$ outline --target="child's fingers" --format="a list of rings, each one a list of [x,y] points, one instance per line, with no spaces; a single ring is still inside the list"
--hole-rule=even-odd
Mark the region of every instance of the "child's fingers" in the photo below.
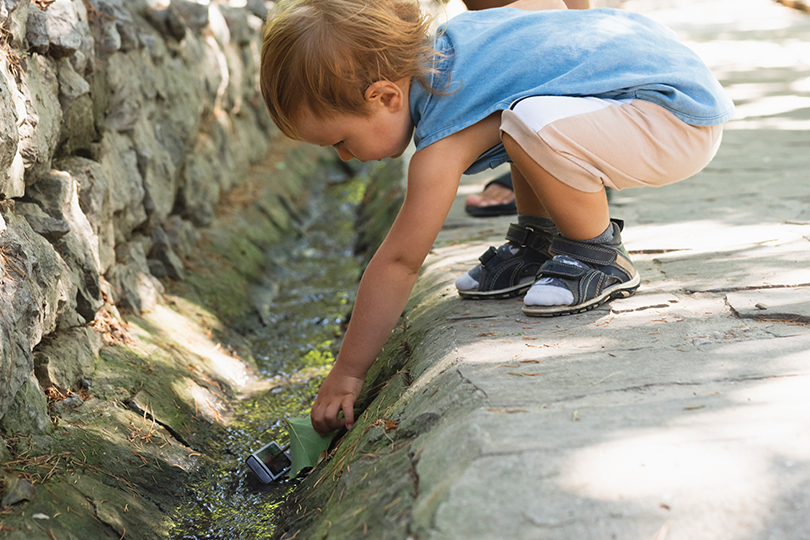
[[[354,423],[354,412],[353,408],[354,404],[354,398],[351,396],[347,396],[343,401],[341,405],[344,414],[345,426],[347,429],[351,429]]]
[[[311,414],[311,421],[312,425],[316,432],[323,436],[326,433],[328,433],[325,422],[324,416],[322,412],[322,409],[313,407]]]
[[[319,435],[324,436],[344,426],[345,422],[344,418],[339,417],[343,404],[339,402],[337,403],[328,405],[327,407],[314,407],[311,413],[311,419],[313,427]]]
[[[329,411],[329,407],[320,406],[317,402],[311,411],[311,419],[313,427],[321,436],[325,436],[334,429],[330,427]]]

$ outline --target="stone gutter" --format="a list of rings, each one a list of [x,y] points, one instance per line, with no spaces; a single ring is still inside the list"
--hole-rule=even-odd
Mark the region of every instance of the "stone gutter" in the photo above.
[[[88,363],[82,385],[63,395],[55,388],[48,389],[48,403],[36,380],[24,386],[5,420],[3,460],[7,475],[34,483],[34,493],[25,500],[0,511],[0,528],[8,539],[95,538],[110,536],[138,539],[170,539],[176,506],[195,470],[223,450],[225,429],[237,400],[269,386],[257,373],[249,348],[233,323],[255,317],[250,292],[265,261],[267,247],[295,228],[291,213],[306,201],[307,185],[324,181],[319,166],[322,150],[278,144],[266,161],[250,170],[240,187],[225,196],[210,227],[200,230],[194,253],[183,260],[187,273],[185,281],[165,281],[165,290],[147,312],[119,314],[113,305],[107,305],[88,332],[99,344],[96,350],[78,350],[58,340],[49,341],[39,350],[45,377],[80,368],[69,362]]]
[[[320,150],[295,146],[277,136],[258,92],[258,58],[264,2],[195,2],[176,0],[161,5],[130,0],[32,2],[21,0],[0,2],[0,442],[0,482],[5,506],[0,509],[0,530],[4,538],[169,538],[178,495],[194,470],[219,451],[233,401],[262,386],[247,347],[232,323],[251,314],[250,287],[265,263],[266,248],[294,228],[294,214],[306,201],[308,183],[319,181]]]

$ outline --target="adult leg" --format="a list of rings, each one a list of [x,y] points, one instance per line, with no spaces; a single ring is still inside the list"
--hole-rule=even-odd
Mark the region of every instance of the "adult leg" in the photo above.
[[[479,10],[497,7],[503,7],[513,2],[515,0],[463,0],[469,10]],[[569,9],[588,9],[590,6],[590,0],[563,0]]]
[[[488,217],[506,215],[513,215],[517,213],[511,175],[510,173],[500,175],[486,184],[484,190],[479,194],[469,194],[465,200],[465,211],[472,216],[477,217]]]
[[[480,194],[470,194],[465,201],[465,210],[471,215],[478,217],[513,214],[512,204],[515,200],[514,192],[505,186],[505,182],[490,182]],[[480,10],[508,5],[515,0],[463,0],[468,10]],[[590,0],[563,0],[569,9],[590,9]],[[498,209],[487,208],[494,206]]]

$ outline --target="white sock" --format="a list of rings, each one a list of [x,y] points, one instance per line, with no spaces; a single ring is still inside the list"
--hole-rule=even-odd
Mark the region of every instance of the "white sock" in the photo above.
[[[545,277],[536,281],[526,294],[524,298],[524,304],[531,306],[544,306],[571,305],[574,300],[573,295],[569,289],[556,278]],[[557,255],[552,260],[582,268],[588,268],[584,263],[563,255]]]

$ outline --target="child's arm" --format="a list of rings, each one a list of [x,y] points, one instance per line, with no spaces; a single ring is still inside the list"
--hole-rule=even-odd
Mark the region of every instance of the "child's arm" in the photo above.
[[[499,142],[498,129],[500,115],[496,114],[458,133],[441,140],[417,152],[410,161],[407,193],[402,207],[387,236],[369,264],[361,280],[351,320],[335,364],[320,389],[311,413],[312,424],[319,433],[324,434],[344,426],[350,427],[354,422],[353,406],[363,386],[366,374],[400,317],[422,265],[432,246],[455,198],[461,173],[482,153]],[[342,410],[344,418],[338,417]]]

